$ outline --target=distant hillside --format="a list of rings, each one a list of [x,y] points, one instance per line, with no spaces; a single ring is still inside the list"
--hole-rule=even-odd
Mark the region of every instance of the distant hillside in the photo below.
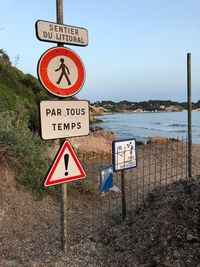
[[[169,100],[152,100],[136,102],[132,102],[124,100],[124,101],[117,102],[109,101],[98,101],[91,104],[92,106],[105,109],[109,112],[124,112],[128,111],[133,112],[144,112],[144,111],[148,112],[165,111],[169,112],[170,111],[181,111],[185,109],[186,111],[187,107],[187,102],[181,102],[181,103]],[[193,109],[197,109],[197,111],[200,107],[200,100],[197,102],[192,104]]]

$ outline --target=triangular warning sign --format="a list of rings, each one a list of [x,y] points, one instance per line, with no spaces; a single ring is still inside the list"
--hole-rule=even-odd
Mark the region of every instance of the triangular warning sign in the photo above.
[[[86,176],[84,171],[69,142],[65,141],[61,147],[48,174],[44,184],[46,186],[50,186],[62,183],[79,179],[83,179]]]

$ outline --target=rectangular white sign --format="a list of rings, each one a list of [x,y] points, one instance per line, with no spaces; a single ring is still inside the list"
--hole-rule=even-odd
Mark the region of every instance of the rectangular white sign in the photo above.
[[[36,34],[38,39],[44,41],[51,42],[69,44],[67,45],[87,46],[88,44],[88,32],[85,28],[70,26],[71,25],[58,24],[51,22],[40,20],[39,19],[36,23]]]
[[[66,138],[71,137],[89,135],[89,106],[88,101],[82,100],[77,101],[40,101],[41,132],[42,139],[48,140],[46,139]]]
[[[114,172],[123,170],[133,168],[137,166],[136,151],[136,143],[135,139],[128,139],[124,140],[114,140],[112,144],[113,162],[113,168]]]

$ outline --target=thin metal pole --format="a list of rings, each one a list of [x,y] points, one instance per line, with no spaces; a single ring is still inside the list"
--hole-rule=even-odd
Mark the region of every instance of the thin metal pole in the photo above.
[[[56,3],[56,7],[57,21],[58,24],[63,24],[63,0],[57,0]]]
[[[67,252],[67,183],[63,183],[61,186],[61,249],[65,252]]]
[[[122,217],[124,221],[126,217],[126,203],[125,188],[125,172],[123,169],[121,172],[121,180],[122,196]]]
[[[67,183],[63,183],[62,185],[61,183],[61,247],[62,249],[66,254],[67,250]],[[57,23],[59,24],[63,24],[63,0],[56,0],[56,7]],[[63,44],[58,43],[57,46],[61,46],[62,48]],[[60,139],[60,145],[62,144],[63,140],[64,139]],[[58,99],[61,100],[61,98]]]
[[[187,56],[187,89],[188,107],[188,173],[189,177],[192,177],[192,110],[191,93],[191,53],[188,53]]]

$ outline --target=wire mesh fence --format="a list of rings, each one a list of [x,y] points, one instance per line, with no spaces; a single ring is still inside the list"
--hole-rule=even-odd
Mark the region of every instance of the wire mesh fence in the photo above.
[[[92,238],[104,228],[122,221],[122,196],[121,192],[109,191],[105,193],[100,193],[100,168],[107,166],[112,164],[112,155],[103,151],[101,153],[89,152],[83,152],[75,151],[86,173],[86,179],[71,182],[68,186],[68,244],[71,245],[75,242],[79,241],[86,236]],[[138,146],[137,153],[137,167],[124,171],[124,181],[126,204],[127,211],[131,211],[137,208],[140,204],[144,202],[146,196],[159,186],[165,185],[188,177],[187,154],[187,140],[179,140],[175,139],[164,142],[159,142]],[[114,173],[114,182],[115,186],[121,189],[121,172]]]

